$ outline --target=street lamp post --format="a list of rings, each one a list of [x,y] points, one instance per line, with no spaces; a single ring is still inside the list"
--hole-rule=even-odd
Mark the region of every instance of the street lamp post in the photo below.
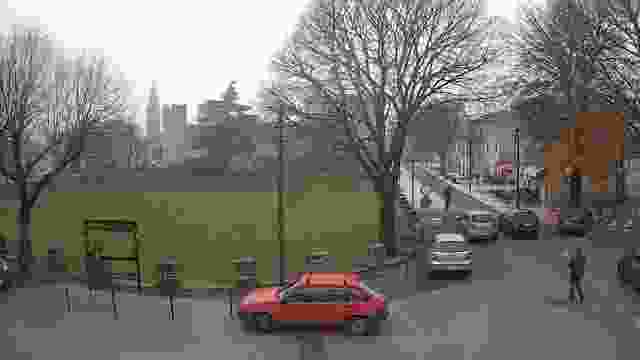
[[[516,204],[516,209],[520,209],[520,129],[515,127],[514,132],[515,166],[516,175],[516,179],[515,183],[516,187],[516,198],[515,196]]]
[[[472,180],[471,182],[472,176],[472,141],[471,136],[468,140],[468,178],[468,184],[469,192],[473,191],[472,190]]]
[[[411,170],[412,168],[411,184],[411,198],[412,204],[411,202],[412,208],[415,208],[416,207],[415,200],[415,159],[410,160],[412,165]]]
[[[297,124],[293,121],[286,121],[285,104],[280,104],[278,111],[278,117],[277,122],[273,125],[279,130],[278,149],[279,174],[277,184],[278,199],[277,212],[279,251],[279,276],[280,284],[285,284],[286,280],[286,269],[285,240],[285,212],[284,195],[286,183],[286,161],[285,150],[286,134],[285,129],[288,127],[293,127]]]

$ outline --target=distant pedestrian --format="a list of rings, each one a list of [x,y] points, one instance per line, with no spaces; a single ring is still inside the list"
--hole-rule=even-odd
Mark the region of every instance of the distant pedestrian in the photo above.
[[[430,193],[428,193],[423,195],[420,201],[420,208],[430,208],[432,201],[430,197]]]
[[[452,193],[452,189],[450,185],[447,185],[444,190],[443,193],[444,200],[445,204],[445,210],[448,211],[450,207],[451,197]]]
[[[569,294],[569,301],[574,302],[583,303],[584,299],[584,295],[582,285],[582,280],[584,276],[585,267],[587,260],[585,256],[581,247],[575,249],[575,253],[569,256],[569,281],[570,285]]]
[[[432,205],[432,201],[430,197],[431,189],[428,185],[423,185],[420,190],[422,197],[420,200],[420,208],[428,208]]]

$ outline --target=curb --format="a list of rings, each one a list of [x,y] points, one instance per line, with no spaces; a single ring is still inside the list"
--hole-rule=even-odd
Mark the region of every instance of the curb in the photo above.
[[[206,298],[237,297],[239,288],[221,287],[210,288],[179,288],[177,293],[176,298]],[[81,273],[72,273],[59,276],[44,277],[27,280],[24,284],[25,287],[36,287],[44,285],[53,284],[63,285],[68,284],[79,284],[83,287],[86,287],[86,276]],[[401,250],[402,255],[385,260],[383,269],[406,264],[416,256],[416,249],[415,249]],[[115,289],[119,292],[138,294],[137,282],[132,280],[114,279]],[[359,264],[353,268],[353,272],[363,275],[381,270],[372,261],[367,263]],[[149,283],[142,283],[142,296],[162,296],[158,287],[154,287]],[[279,286],[280,282],[263,282],[260,287],[268,287]],[[110,290],[104,289],[96,292],[107,292]]]

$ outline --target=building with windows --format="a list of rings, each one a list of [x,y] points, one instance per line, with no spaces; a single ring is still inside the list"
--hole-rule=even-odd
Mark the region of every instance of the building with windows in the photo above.
[[[176,104],[170,105],[166,104],[161,107],[159,98],[155,82],[151,89],[146,111],[146,133],[145,142],[147,150],[146,160],[155,167],[165,167],[170,164],[183,162],[190,149],[190,136],[189,126],[187,122],[187,104]]]
[[[164,105],[163,110],[162,123],[163,121],[162,143],[165,150],[165,161],[168,163],[178,163],[183,162],[189,145],[186,140],[187,132],[187,106],[183,104],[181,105]]]
[[[492,175],[496,175],[496,164],[503,163],[509,161],[515,162],[516,154],[514,134],[514,129],[520,127],[521,121],[515,111],[507,110],[487,114],[470,120],[469,122],[471,137],[471,160],[473,173]],[[534,165],[536,161],[535,156],[530,156],[525,150],[532,146],[531,141],[525,134],[521,132],[519,141],[520,163],[522,167]],[[469,141],[457,144],[459,153],[469,153]],[[463,156],[467,162],[469,156]]]

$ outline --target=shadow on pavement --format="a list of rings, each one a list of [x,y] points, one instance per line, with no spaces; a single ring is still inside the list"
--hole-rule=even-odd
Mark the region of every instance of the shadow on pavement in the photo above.
[[[548,305],[559,307],[568,307],[574,305],[576,305],[571,302],[565,297],[561,297],[545,296],[544,299],[544,303]]]

